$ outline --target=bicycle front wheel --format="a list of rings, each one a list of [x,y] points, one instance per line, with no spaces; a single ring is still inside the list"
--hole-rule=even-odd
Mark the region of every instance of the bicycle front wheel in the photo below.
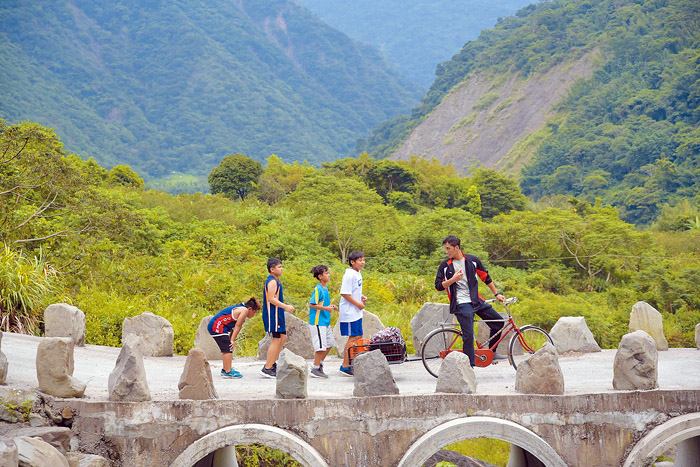
[[[452,329],[437,329],[429,334],[425,339],[421,348],[421,354],[423,363],[427,371],[433,376],[437,378],[443,360],[448,353],[455,350],[462,351],[462,334],[458,330]]]
[[[552,339],[546,331],[536,326],[529,325],[520,328],[520,334],[516,333],[511,339],[509,346],[509,350],[508,357],[510,362],[514,369],[517,369],[517,365],[542,348],[546,342],[553,343]]]

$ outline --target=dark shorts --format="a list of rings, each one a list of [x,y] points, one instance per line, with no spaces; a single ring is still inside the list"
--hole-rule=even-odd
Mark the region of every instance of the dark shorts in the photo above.
[[[211,335],[216,342],[220,349],[221,353],[225,354],[228,353],[232,353],[230,346],[230,334],[219,334],[215,335]]]
[[[340,322],[340,326],[341,336],[362,336],[363,334],[362,318],[353,322]]]
[[[264,328],[267,333],[286,333],[285,313],[284,309],[280,308],[269,310],[264,310],[263,315],[263,320]]]
[[[283,335],[286,335],[286,332],[271,332],[272,338],[279,338]]]

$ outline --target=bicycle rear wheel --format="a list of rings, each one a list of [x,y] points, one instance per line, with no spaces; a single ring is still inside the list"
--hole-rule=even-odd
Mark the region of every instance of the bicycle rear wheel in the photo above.
[[[423,363],[427,371],[433,376],[437,378],[443,360],[448,353],[452,351],[462,351],[462,335],[460,331],[453,329],[439,329],[430,333],[425,339],[421,348],[421,355]]]
[[[541,349],[546,342],[554,343],[546,331],[536,326],[531,325],[527,325],[520,328],[521,334],[515,333],[510,342],[508,356],[510,362],[514,369],[517,369],[517,365],[536,352]]]

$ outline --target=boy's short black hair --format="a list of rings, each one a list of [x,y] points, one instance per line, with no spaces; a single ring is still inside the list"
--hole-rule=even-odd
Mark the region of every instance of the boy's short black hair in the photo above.
[[[251,297],[251,298],[243,304],[247,307],[245,308],[251,308],[256,311],[261,309],[261,306],[259,302],[255,297]]]
[[[457,246],[461,248],[461,240],[457,237],[453,235],[449,235],[443,240],[442,245],[449,244],[453,247],[457,247]]]
[[[353,262],[361,258],[365,258],[365,254],[361,251],[354,251],[350,253],[348,260],[349,260],[349,264],[352,265]]]
[[[318,279],[320,275],[324,274],[329,268],[325,265],[321,264],[312,268],[310,272],[314,277],[314,278]]]
[[[277,265],[282,263],[283,262],[279,259],[275,258],[269,258],[267,262],[267,268],[269,273],[271,269],[271,268]]]

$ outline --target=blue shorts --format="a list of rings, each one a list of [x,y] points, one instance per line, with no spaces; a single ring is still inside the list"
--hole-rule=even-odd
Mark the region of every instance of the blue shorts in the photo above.
[[[271,310],[264,310],[262,318],[263,318],[263,322],[266,333],[286,333],[285,313],[284,309],[275,307]]]
[[[341,336],[363,336],[362,318],[353,322],[340,322],[340,328]]]

